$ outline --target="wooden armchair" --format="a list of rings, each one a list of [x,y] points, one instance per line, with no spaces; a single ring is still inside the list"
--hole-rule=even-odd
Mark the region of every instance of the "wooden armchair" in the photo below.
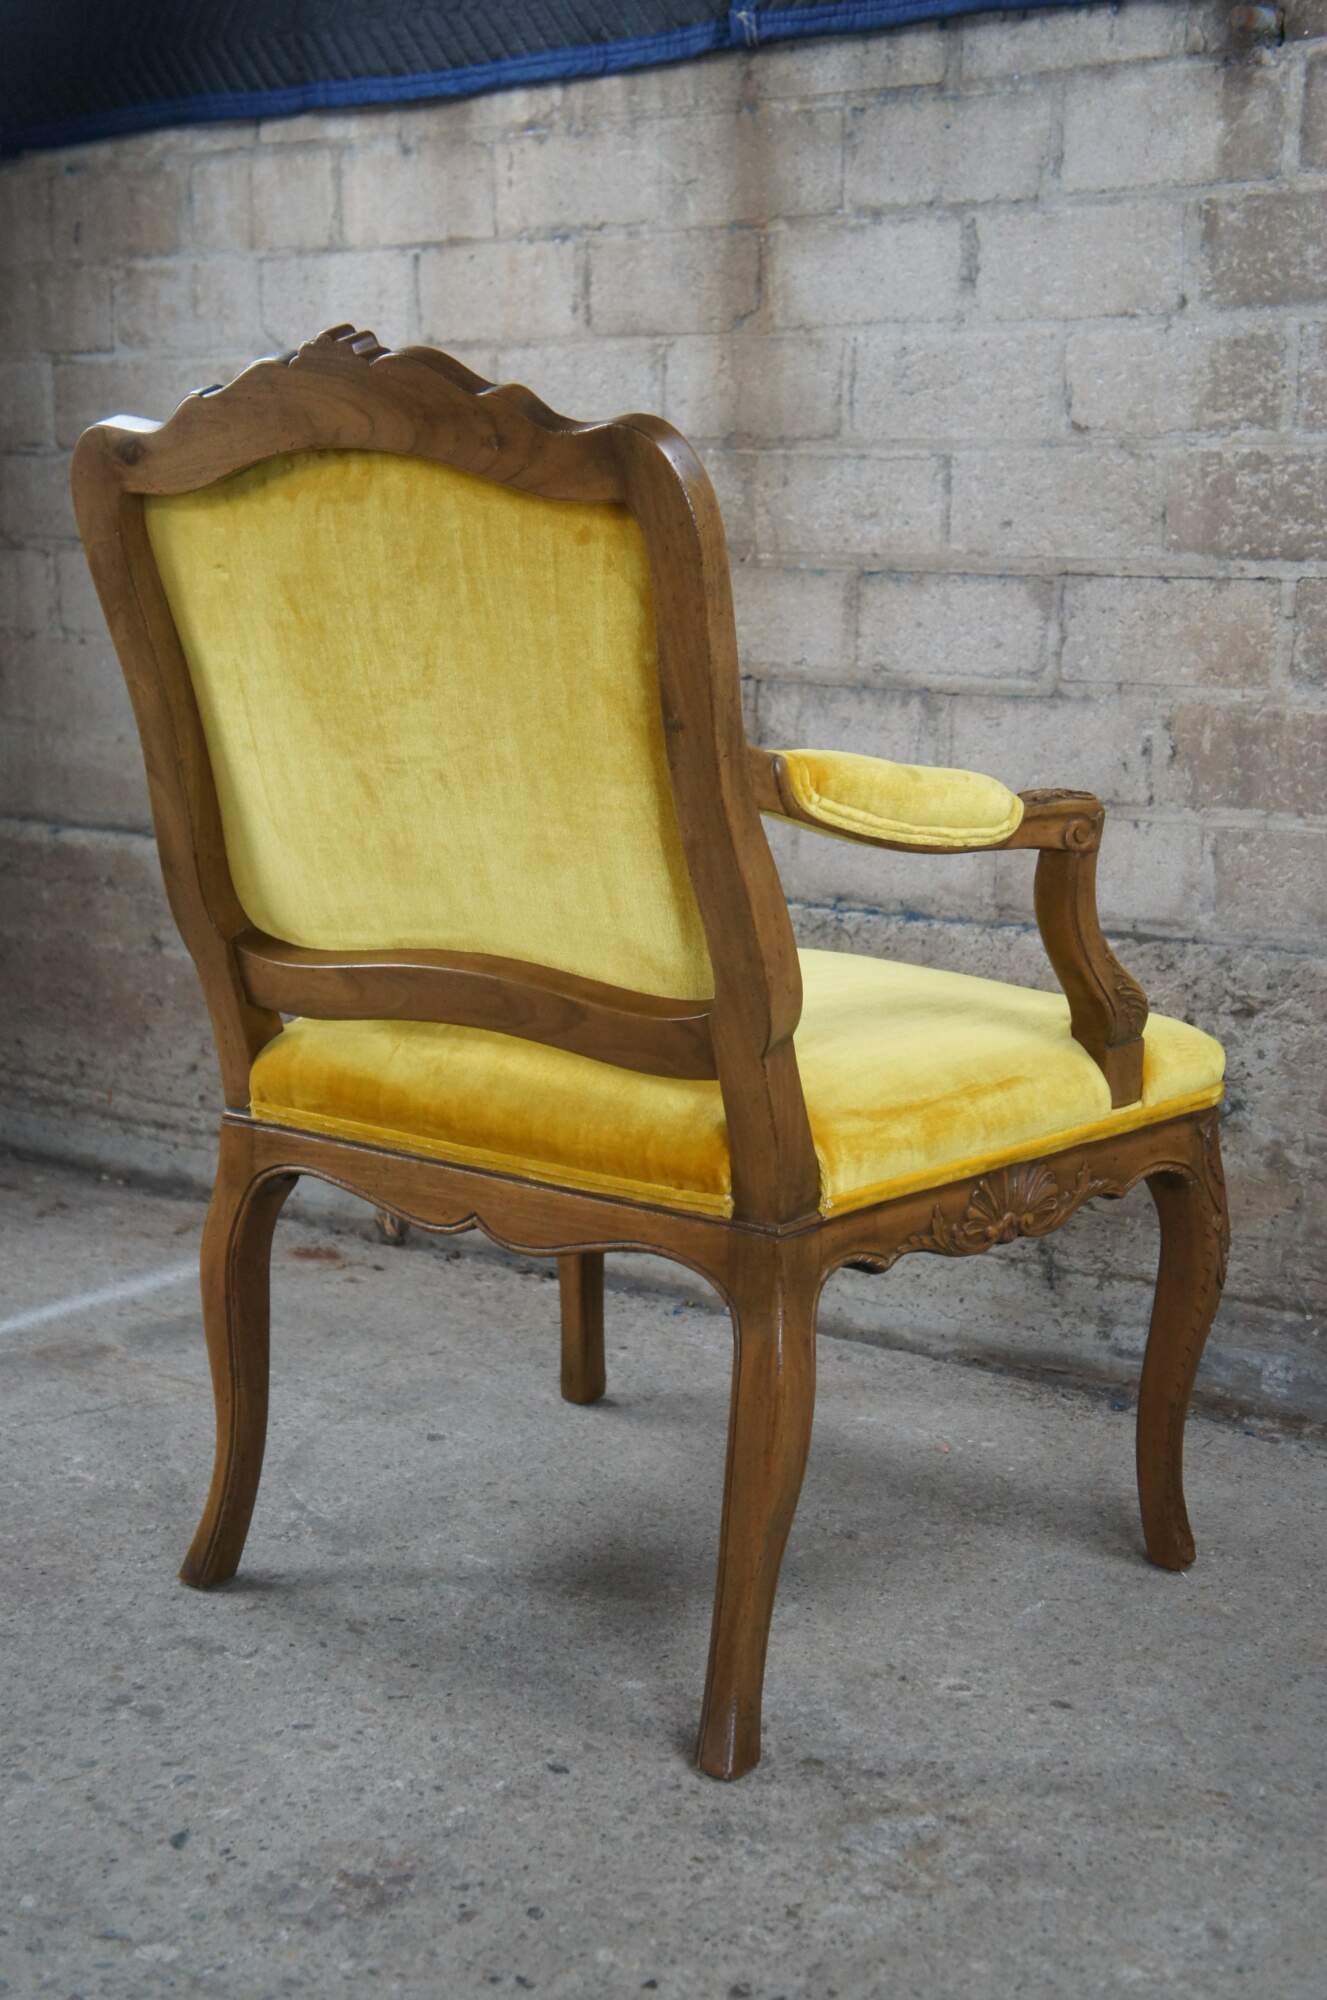
[[[1194,1558],[1180,1476],[1188,1393],[1221,1288],[1228,1236],[1217,1132],[1223,1053],[1204,1033],[1156,1016],[1100,936],[1093,891],[1103,809],[1086,793],[1011,793],[988,777],[745,742],[725,540],[710,483],[686,441],[649,415],[581,425],[426,348],[389,352],[344,326],[187,399],[165,424],[120,416],[83,434],[72,475],[81,534],[138,716],[167,891],[209,1003],[224,1091],[219,1167],[204,1238],[201,1279],[219,1433],[211,1492],[181,1575],[206,1589],[236,1571],[259,1483],[267,1404],[269,1246],[281,1205],[300,1174],[319,1176],[434,1231],[484,1230],[496,1243],[560,1259],[564,1396],[587,1404],[603,1393],[602,1274],[605,1250],[653,1250],[705,1276],[732,1310],[735,1358],[717,1585],[698,1756],[703,1771],[732,1779],[757,1763],[767,1629],[812,1427],[816,1301],[827,1274],[848,1262],[882,1270],[911,1250],[962,1256],[1059,1227],[1086,1201],[1148,1183],[1160,1215],[1162,1260],[1138,1403],[1138,1478],[1148,1555],[1170,1569]],[[1061,995],[861,957],[796,949],[761,813],[872,845],[932,852],[1036,848],[1036,913]]]

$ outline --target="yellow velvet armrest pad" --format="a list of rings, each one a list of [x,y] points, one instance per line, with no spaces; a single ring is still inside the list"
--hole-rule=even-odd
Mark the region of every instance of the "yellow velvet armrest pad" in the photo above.
[[[909,765],[847,752],[787,750],[780,752],[792,791],[800,807],[830,831],[926,847],[960,849],[998,844],[1019,828],[1024,806],[1018,796],[993,778],[961,769]]]

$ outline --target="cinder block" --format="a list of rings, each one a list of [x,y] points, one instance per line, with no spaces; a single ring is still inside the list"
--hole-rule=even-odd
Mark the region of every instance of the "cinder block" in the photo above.
[[[1299,581],[1295,588],[1295,632],[1292,660],[1292,675],[1297,682],[1315,688],[1327,687],[1327,578],[1306,578]]]
[[[1239,809],[1304,817],[1322,814],[1324,807],[1324,773],[1327,769],[1327,715],[1309,710],[1273,707],[1268,704],[1206,705],[1185,703],[1176,708],[1170,725],[1176,753],[1162,780],[1164,795],[1199,808]]]
[[[846,200],[849,207],[873,209],[938,202],[1016,200],[1036,195],[1050,150],[1052,101],[1048,93],[1033,90],[995,95],[935,96],[900,100],[889,97],[851,109],[847,128]]]
[[[8,888],[0,903],[0,953],[6,961],[6,1006],[0,1010],[0,1063],[28,1100],[47,1105],[50,1150],[58,1156],[76,1155],[91,1117],[123,1121],[125,1153],[151,1132],[151,1159],[161,1161],[163,1138],[189,1122],[214,1134],[220,1096],[203,1001],[191,961],[179,943],[163,894],[154,840],[141,835],[30,825],[0,821],[0,872]],[[113,1051],[114,1087],[109,1105],[108,1066]]]
[[[1196,819],[1156,816],[1138,817],[1113,809],[1107,814],[1098,879],[1097,904],[1103,923],[1111,934],[1170,929],[1190,938],[1211,902],[1202,828]],[[1025,922],[1034,912],[1034,858],[1026,853],[1012,852],[996,856],[997,904],[1000,915]],[[1131,943],[1121,954],[1126,965],[1134,970],[1135,953]]]
[[[124,256],[169,254],[181,247],[185,215],[185,178],[179,167],[165,163],[137,172],[119,172],[98,162],[89,154],[81,165],[58,174],[53,185],[52,244],[56,257],[92,262]]]
[[[1298,424],[1301,429],[1314,430],[1327,429],[1327,326],[1318,321],[1301,326],[1298,386]]]
[[[56,602],[53,564],[50,556],[40,549],[0,547],[0,629],[7,633],[26,635],[41,633],[54,623]]]
[[[1037,681],[1047,672],[1054,585],[1045,578],[913,573],[869,573],[862,577],[857,665],[861,676],[928,686],[964,681]]]
[[[876,849],[769,820],[766,829],[787,899],[802,906],[831,905],[943,918],[990,920],[996,909],[995,875],[996,857],[990,854],[933,855]]]
[[[929,442],[1003,442],[1019,438],[1052,440],[1067,435],[1063,386],[1063,335],[1058,328],[1017,331],[966,329],[960,332],[924,333],[882,327],[856,335],[849,434],[868,440],[914,439]]]
[[[0,536],[16,545],[73,538],[76,531],[68,485],[67,456],[63,453],[24,453],[0,456]]]
[[[697,448],[706,471],[712,483],[720,509],[729,551],[735,560],[744,560],[752,551],[754,537],[753,480],[757,454],[749,450],[731,449],[709,443],[701,443]]]
[[[260,265],[260,309],[264,339],[280,349],[299,345],[327,327],[347,322],[377,331],[387,345],[402,346],[418,336],[413,260],[408,252],[386,250],[378,252],[343,252],[265,258]],[[421,267],[420,289],[426,281]]]
[[[50,256],[52,222],[51,177],[44,161],[38,166],[29,161],[11,161],[0,166],[0,268],[9,269],[42,260]]]
[[[842,365],[841,336],[779,336],[740,334],[725,336],[683,336],[668,345],[665,414],[689,437],[741,436],[757,440],[792,441],[833,437],[839,429]]]
[[[1097,560],[1108,553],[1135,553],[1160,545],[1162,515],[1159,471],[1147,458],[1105,448],[1064,446],[1017,450],[967,450],[955,453],[952,469],[951,541],[957,550],[992,556]]]
[[[1309,62],[1306,69],[1301,131],[1301,158],[1304,165],[1316,169],[1327,168],[1327,59],[1319,57]]]
[[[55,576],[58,600],[58,624],[64,632],[76,636],[104,639],[107,626],[83,551],[81,547],[59,549],[55,556]]]
[[[1275,174],[1280,154],[1282,95],[1278,76],[1247,64],[1228,68],[1200,66],[1189,60],[1073,77],[1066,86],[1062,185],[1073,192],[1180,185],[1263,178]]]
[[[340,162],[344,241],[351,247],[373,248],[399,244],[431,244],[491,236],[494,232],[494,166],[490,148],[465,141],[434,140],[416,145],[406,141],[371,148],[362,143],[346,150]]]
[[[1036,787],[1066,787],[1092,790],[1107,804],[1142,806],[1155,803],[1156,777],[1170,745],[1153,700],[1128,695],[1067,693],[1024,697],[966,694],[947,698],[952,717],[951,762],[960,767],[990,773],[1015,791]]]
[[[628,339],[584,339],[570,342],[559,341],[543,346],[502,346],[495,358],[499,379],[522,381],[556,410],[579,420],[600,420],[635,411],[657,412],[663,403],[663,343],[656,341]]]
[[[51,378],[49,364],[41,358],[0,362],[0,450],[18,450],[51,445],[54,441]]]
[[[57,637],[48,632],[36,638],[11,640],[6,647],[6,671],[0,695],[0,795],[12,815],[88,825],[147,827],[148,807],[142,756],[123,679],[107,635],[97,640]]]
[[[838,107],[804,107],[759,103],[720,115],[674,120],[642,128],[640,138],[658,159],[661,212],[671,225],[697,226],[831,213],[841,206],[843,179],[843,117]]]
[[[189,247],[195,250],[243,251],[254,248],[253,159],[250,152],[210,156],[193,162],[189,175]]]
[[[1202,204],[1200,211],[1204,296],[1214,305],[1238,308],[1309,303],[1327,298],[1327,231],[1323,228],[1323,196],[1319,191],[1282,191],[1214,198]]]
[[[465,138],[485,142],[514,131],[552,126],[561,117],[563,104],[571,86],[548,84],[486,93],[472,98],[414,102],[398,108],[395,122],[398,135],[406,144],[423,145],[438,139],[449,144]],[[384,143],[391,134],[385,130],[381,136]]]
[[[832,683],[849,683],[853,678],[853,602],[856,572],[775,566],[751,562],[733,566],[733,584],[739,651],[744,671]]]
[[[746,64],[740,52],[720,51],[702,59],[571,81],[562,86],[556,106],[548,104],[548,89],[523,93],[528,101],[521,124],[557,124],[573,130],[598,130],[613,125],[635,125],[649,119],[681,117],[697,113],[735,113],[745,97]]]
[[[1327,0],[1286,0],[1281,10],[1283,31],[1287,43],[1327,36]]]
[[[590,127],[572,131],[532,131],[501,142],[496,149],[496,212],[498,232],[504,236],[526,232],[655,221],[668,212],[661,193],[661,157],[655,133],[663,128]],[[428,233],[436,238],[492,233],[476,228],[436,227]]]
[[[943,461],[934,456],[860,457],[837,453],[821,456],[771,452],[759,455],[754,469],[756,532],[761,553],[817,557],[836,564],[853,555],[871,558],[915,557],[940,551],[943,539]]]
[[[259,250],[296,249],[310,251],[330,248],[336,241],[337,206],[334,156],[324,148],[283,148],[258,152],[252,166],[253,244]]]
[[[954,314],[959,306],[961,237],[959,220],[948,215],[904,219],[886,218],[877,221],[801,223],[771,231],[768,240],[770,318],[778,327],[817,329],[826,325],[914,319],[937,320]]]
[[[1030,18],[1020,13],[984,14],[962,25],[962,72],[965,83],[1051,71],[1145,60],[1177,53],[1183,46],[1185,9],[1170,0],[1130,0],[1127,6],[1100,4],[1053,11]]]
[[[241,255],[224,255],[198,260],[179,258],[122,265],[114,275],[115,332],[120,347],[212,355],[225,351],[241,353],[255,349],[262,341],[257,259]]]
[[[560,240],[442,246],[422,252],[419,262],[420,306],[426,338],[445,341],[528,341],[574,333],[579,329],[577,252],[574,243]]]
[[[1140,577],[1068,577],[1064,582],[1062,674],[1067,681],[1182,686],[1255,687],[1267,684],[1275,657],[1280,610],[1280,585],[1254,580]]]
[[[114,141],[114,159],[117,166],[138,168],[153,165],[162,160],[179,165],[184,157],[202,157],[213,152],[232,152],[255,145],[258,140],[258,121],[245,119],[227,119],[219,121],[181,126],[166,125],[154,130],[122,135]],[[79,165],[85,153],[86,142],[80,142],[63,149],[54,149],[43,156],[60,167],[65,163]]]
[[[111,272],[102,267],[33,265],[12,272],[11,281],[0,286],[0,351],[68,354],[106,349],[112,346]]]
[[[977,296],[982,310],[998,319],[1090,318],[1171,311],[1180,305],[1182,273],[1182,211],[1177,203],[1090,204],[1057,210],[1039,208],[983,213],[977,221],[979,252]]]
[[[1300,943],[1307,938],[1320,938],[1327,929],[1327,829],[1279,830],[1240,828],[1217,830],[1212,840],[1215,880],[1215,921],[1218,932],[1244,939],[1274,938]]]
[[[828,95],[864,96],[880,91],[936,84],[944,80],[949,36],[936,24],[928,24],[867,35],[826,38],[761,48],[754,62],[754,86],[761,98],[811,98]]]
[[[1196,821],[1176,818],[1135,818],[1116,812],[1107,815],[1098,872],[1098,909],[1105,926],[1126,929],[1174,928],[1191,935],[1198,915],[1209,902],[1202,828]],[[1026,882],[1026,906],[1030,906],[1031,881]]]
[[[1221,557],[1308,561],[1327,559],[1327,452],[1247,450],[1188,454],[1173,463],[1169,476],[1166,511],[1168,546]]]
[[[257,128],[257,137],[261,147],[278,146],[289,147],[346,143],[370,143],[393,135],[403,113],[395,106],[369,105],[340,112],[322,110],[261,120]]]
[[[755,309],[758,296],[759,247],[755,235],[747,231],[710,229],[629,236],[597,235],[589,243],[590,324],[598,334],[648,334],[728,331]]]
[[[1070,418],[1080,430],[1155,435],[1175,431],[1277,427],[1286,380],[1285,339],[1280,329],[1227,333],[1171,324],[1163,329],[1125,325],[1075,330],[1068,339],[1067,366]]]
[[[944,705],[916,692],[887,689],[820,687],[805,683],[773,680],[761,684],[758,703],[760,742],[768,748],[810,748],[851,751],[907,763],[934,764],[948,762],[948,719]]]

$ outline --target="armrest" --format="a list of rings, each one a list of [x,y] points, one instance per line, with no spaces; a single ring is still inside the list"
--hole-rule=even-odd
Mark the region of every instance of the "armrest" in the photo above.
[[[841,838],[912,850],[950,852],[1000,846],[1017,830],[1025,814],[1021,800],[995,779],[964,770],[908,765],[854,753],[810,750],[752,751],[752,765],[761,809]]]
[[[935,853],[1025,848],[1039,849],[1034,891],[1035,912],[1045,950],[1069,1003],[1072,1033],[1101,1069],[1117,1108],[1142,1097],[1143,1031],[1149,1010],[1144,992],[1115,958],[1101,932],[1096,903],[1096,869],[1105,816],[1100,802],[1090,793],[1046,789],[1015,794],[993,779],[966,771],[902,765],[850,753],[802,751],[773,752],[751,747],[749,761],[758,809],[837,837],[886,848]]]

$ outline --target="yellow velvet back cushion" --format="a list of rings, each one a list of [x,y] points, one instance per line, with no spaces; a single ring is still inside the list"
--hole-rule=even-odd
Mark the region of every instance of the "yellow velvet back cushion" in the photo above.
[[[654,615],[646,550],[637,522],[622,506],[545,500],[430,462],[369,452],[330,451],[283,455],[196,493],[146,500],[147,529],[192,675],[217,784],[230,866],[241,905],[257,927],[296,944],[323,949],[437,948],[514,957],[643,991],[699,1000],[714,992],[709,957],[676,825],[660,716]]]

